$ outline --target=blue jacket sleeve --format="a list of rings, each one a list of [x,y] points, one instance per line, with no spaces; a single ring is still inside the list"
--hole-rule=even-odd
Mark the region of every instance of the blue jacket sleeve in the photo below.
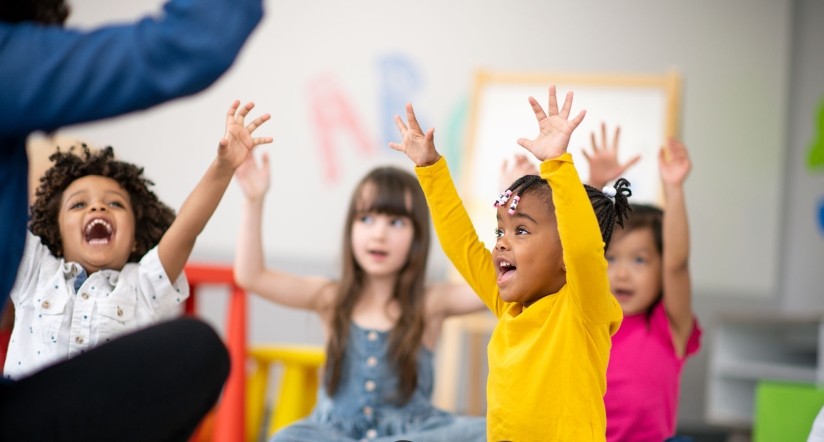
[[[37,130],[51,131],[61,126],[95,120],[149,107],[177,97],[193,94],[208,86],[230,67],[245,41],[262,17],[261,0],[172,0],[165,5],[160,17],[148,17],[131,24],[109,26],[86,32],[30,23],[18,24],[0,23],[0,135],[26,135]]]

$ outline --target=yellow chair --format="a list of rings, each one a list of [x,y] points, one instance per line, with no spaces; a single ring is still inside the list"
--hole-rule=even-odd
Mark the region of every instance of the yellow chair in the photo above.
[[[273,405],[266,434],[266,441],[278,430],[308,415],[315,404],[320,368],[325,360],[325,349],[320,346],[296,345],[278,345],[276,346],[256,346],[249,349],[249,358],[253,363],[252,371],[247,380],[246,433],[246,441],[251,442],[257,441],[262,426],[265,409],[269,374],[274,365],[281,365],[282,373],[276,399]]]

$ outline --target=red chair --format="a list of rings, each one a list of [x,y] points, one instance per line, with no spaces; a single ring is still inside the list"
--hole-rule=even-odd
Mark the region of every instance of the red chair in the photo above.
[[[11,300],[7,300],[6,306],[0,305],[0,372],[1,374],[5,363],[5,358],[7,353],[11,335],[13,324],[13,305]]]
[[[226,324],[226,343],[230,354],[231,370],[221,398],[215,408],[203,421],[191,441],[235,442],[244,440],[245,422],[245,408],[247,341],[247,294],[235,284],[231,266],[200,264],[189,264],[184,268],[190,287],[190,297],[186,300],[185,314],[195,314],[199,288],[206,286],[223,286],[229,288],[231,297],[229,303]]]

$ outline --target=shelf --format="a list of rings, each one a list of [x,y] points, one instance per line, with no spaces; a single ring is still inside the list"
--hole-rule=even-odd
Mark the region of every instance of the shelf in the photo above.
[[[720,318],[715,333],[710,361],[707,388],[707,420],[712,423],[738,429],[752,428],[756,387],[762,381],[783,381],[810,384],[824,383],[824,314],[786,314],[747,314],[727,315]]]
[[[756,381],[764,379],[816,383],[816,375],[817,371],[816,367],[800,367],[776,363],[769,363],[745,361],[739,362],[728,362],[718,365],[717,370],[718,375],[725,377],[737,378]]]

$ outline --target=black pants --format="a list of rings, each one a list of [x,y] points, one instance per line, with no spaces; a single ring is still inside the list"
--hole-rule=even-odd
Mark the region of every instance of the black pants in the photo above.
[[[124,336],[67,361],[51,366],[17,382],[0,382],[0,442],[51,441],[101,441],[178,442],[187,440],[218,398],[229,371],[229,359],[225,346],[210,326],[196,319],[183,318],[167,322]]]

